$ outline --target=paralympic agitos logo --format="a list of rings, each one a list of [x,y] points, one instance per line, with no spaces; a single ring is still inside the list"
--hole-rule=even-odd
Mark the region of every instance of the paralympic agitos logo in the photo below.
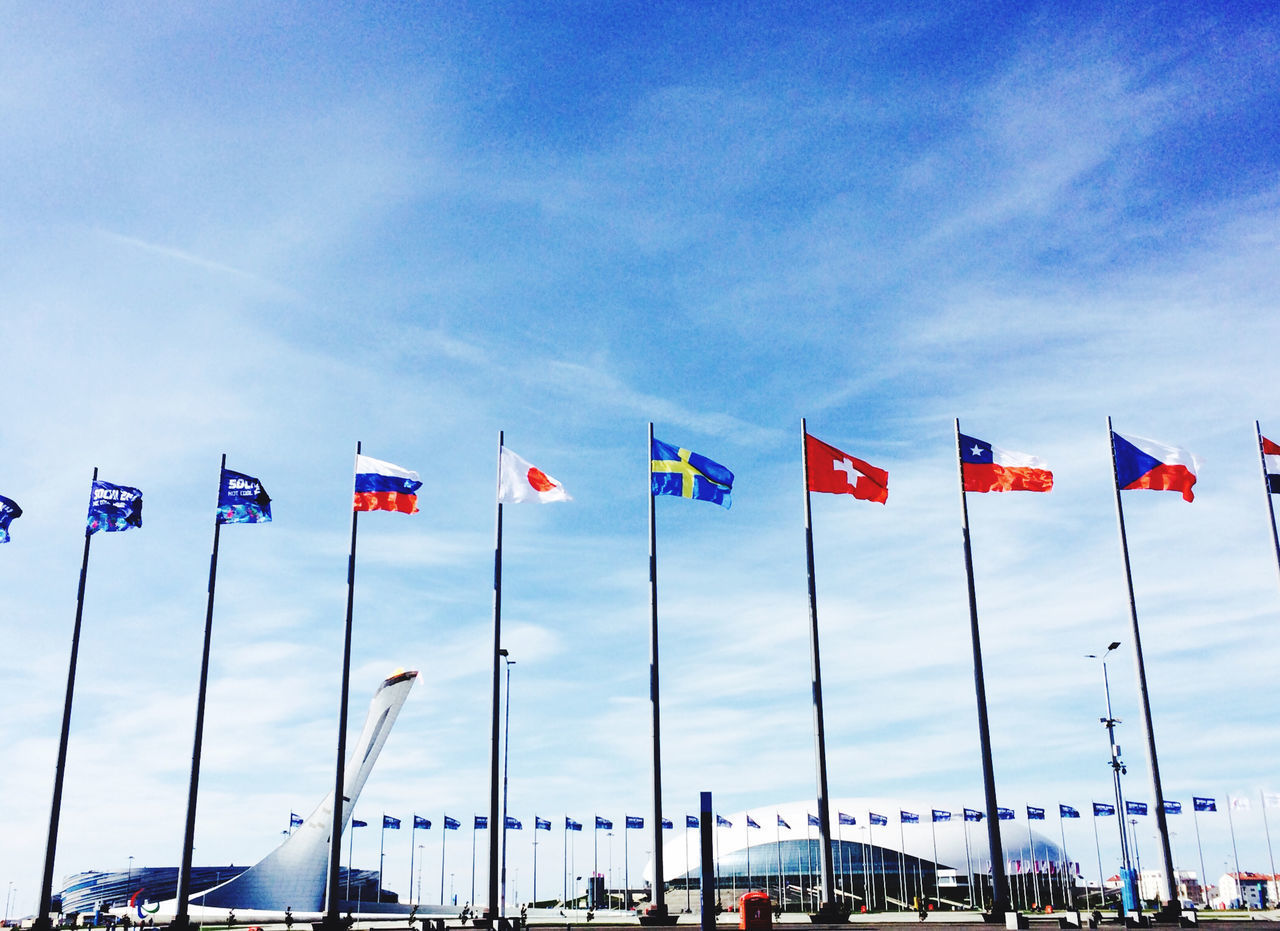
[[[145,888],[139,888],[129,899],[129,907],[136,909],[137,916],[140,921],[157,912],[159,908],[159,902],[155,903],[148,907],[144,896]]]

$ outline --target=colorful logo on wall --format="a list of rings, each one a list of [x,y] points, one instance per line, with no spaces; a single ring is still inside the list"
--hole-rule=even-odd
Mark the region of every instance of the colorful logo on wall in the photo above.
[[[137,916],[140,921],[144,920],[149,916],[156,914],[159,909],[159,903],[154,903],[148,909],[144,894],[146,888],[139,888],[130,898],[128,907],[136,909]]]

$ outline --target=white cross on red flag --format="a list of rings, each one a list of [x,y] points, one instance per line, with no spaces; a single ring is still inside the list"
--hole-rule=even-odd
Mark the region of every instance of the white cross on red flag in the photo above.
[[[862,460],[852,456],[806,433],[805,441],[808,464],[808,487],[810,491],[837,494],[849,494],[858,499],[886,503],[888,495],[888,472],[874,467]]]

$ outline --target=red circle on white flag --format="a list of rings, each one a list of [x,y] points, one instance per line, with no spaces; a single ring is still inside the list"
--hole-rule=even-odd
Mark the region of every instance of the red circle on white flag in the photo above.
[[[531,487],[541,493],[549,491],[556,487],[555,483],[548,478],[544,473],[535,467],[531,467],[527,474],[527,479]]]

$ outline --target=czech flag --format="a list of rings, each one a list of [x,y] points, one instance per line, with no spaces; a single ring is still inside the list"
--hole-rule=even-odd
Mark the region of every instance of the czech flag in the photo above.
[[[1113,431],[1112,438],[1118,487],[1122,490],[1158,490],[1179,491],[1187,502],[1194,501],[1193,487],[1197,479],[1197,462],[1193,454],[1186,450],[1168,446],[1146,438],[1122,435]]]
[[[1031,455],[1004,450],[984,441],[961,434],[959,438],[964,492],[1017,491],[1046,492],[1053,488],[1053,475],[1043,460]]]
[[[384,461],[357,454],[354,493],[354,511],[388,510],[410,514],[417,513],[416,492],[422,485],[418,473]]]

